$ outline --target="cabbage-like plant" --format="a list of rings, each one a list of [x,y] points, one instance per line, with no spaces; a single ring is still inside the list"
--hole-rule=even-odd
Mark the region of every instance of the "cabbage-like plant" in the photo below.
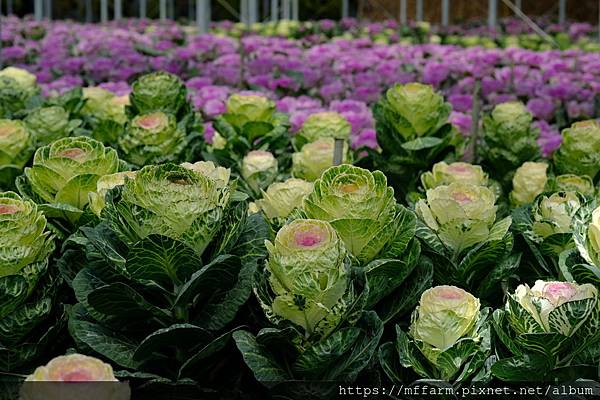
[[[25,70],[13,67],[8,67],[0,70],[0,118],[22,117],[25,113],[30,99],[39,94],[40,90],[37,84],[37,80],[36,76]]]
[[[395,370],[394,365],[398,364],[405,368],[411,368],[419,378],[437,379],[453,383],[465,382],[473,378],[480,370],[491,352],[491,328],[489,322],[490,309],[480,310],[480,300],[464,290],[454,286],[437,286],[425,291],[421,296],[419,304],[413,313],[410,327],[407,335],[397,324],[396,329],[396,341],[382,345],[379,352],[380,363],[390,379],[398,383],[399,371]]]
[[[432,171],[425,172],[421,176],[421,183],[423,188],[427,190],[442,186],[448,185],[455,182],[482,186],[488,186],[489,183],[488,174],[484,172],[481,166],[462,162],[456,162],[448,164],[444,161],[434,164]]]
[[[180,128],[174,116],[159,111],[146,114],[138,115],[128,124],[123,135],[118,138],[118,145],[124,160],[137,166],[177,161],[180,157],[187,143],[185,131]]]
[[[92,390],[95,398],[102,400],[131,400],[131,391],[128,383],[119,383],[110,365],[96,358],[76,353],[53,358],[45,365],[37,367],[25,380],[20,391],[20,399],[25,400],[76,400],[86,397]]]
[[[348,143],[352,127],[348,121],[340,114],[336,112],[322,112],[310,115],[303,124],[300,130],[295,136],[296,148],[302,148],[305,143],[311,143],[323,138],[341,139]]]
[[[165,72],[160,71],[140,76],[132,85],[132,91],[129,97],[131,103],[129,112],[133,115],[147,114],[160,111],[172,115],[179,116],[183,113],[188,113],[187,92],[185,85],[181,79],[175,75]]]
[[[258,209],[264,213],[269,220],[279,220],[287,218],[294,209],[298,208],[302,208],[304,198],[313,191],[313,184],[304,180],[295,178],[291,178],[283,182],[277,182],[270,185],[267,190],[262,192],[262,198],[255,202]]]
[[[527,205],[513,211],[514,230],[519,233],[533,256],[531,260],[532,264],[527,269],[536,273],[538,277],[556,275],[563,278],[559,265],[559,260],[562,253],[576,247],[573,238],[573,221],[580,208],[586,204],[586,198],[578,192],[568,191],[560,191],[558,192],[546,192],[539,195],[531,205]]]
[[[97,191],[97,180],[102,176],[119,172],[120,164],[116,151],[91,138],[85,137],[71,137],[61,139],[38,149],[34,156],[33,165],[25,169],[25,174],[17,180],[17,185],[22,195],[32,198],[36,203],[41,204],[46,215],[55,218],[65,219],[73,224],[77,222],[84,212],[89,200],[89,193]]]
[[[256,194],[260,193],[260,191],[266,188],[275,181],[278,175],[278,162],[271,152],[255,150],[248,153],[242,160],[241,175],[247,185],[252,192]]]
[[[376,122],[377,141],[382,150],[381,154],[371,150],[370,154],[376,167],[386,173],[394,183],[397,190],[405,193],[416,190],[414,178],[424,171],[430,170],[433,164],[451,157],[461,143],[461,137],[448,121],[451,110],[450,104],[445,102],[442,95],[434,91],[433,87],[417,83],[409,83],[405,85],[397,85],[389,89],[373,109]]]
[[[569,174],[586,175],[594,179],[600,170],[600,124],[594,120],[575,122],[570,128],[563,130],[562,134],[563,140],[561,146],[554,156],[554,162],[557,172],[564,174]]]
[[[417,138],[430,136],[436,133],[446,123],[452,108],[445,102],[443,96],[435,92],[431,86],[418,83],[410,83],[405,85],[397,85],[386,92],[384,106],[389,107],[385,111],[390,112],[392,117],[389,121],[393,126],[398,134],[406,141],[413,140]]]
[[[98,179],[96,187],[96,191],[89,194],[89,206],[91,211],[99,217],[105,205],[105,199],[107,192],[118,186],[124,185],[126,179],[132,179],[136,176],[136,171],[127,171],[125,172],[120,172],[103,176]]]
[[[54,249],[54,238],[47,227],[46,218],[33,202],[23,199],[13,192],[2,192],[0,197],[0,368],[7,372],[15,372],[29,364],[37,361],[54,346],[65,320],[64,310],[55,303],[56,294],[60,284],[55,272],[49,264],[49,259]]]
[[[100,354],[126,373],[138,372],[148,380],[196,380],[209,385],[211,375],[223,368],[230,368],[225,360],[235,316],[251,294],[252,278],[259,258],[264,256],[264,241],[269,235],[269,225],[257,214],[247,218],[247,205],[244,196],[234,190],[234,184],[220,167],[205,163],[185,167],[172,164],[145,167],[107,192],[99,224],[94,227],[83,227],[61,262],[74,277],[71,281],[78,303],[71,311],[69,330],[81,352]],[[106,343],[121,343],[116,348]]]
[[[32,133],[22,121],[16,120],[0,119],[0,188],[12,188],[16,177],[21,174],[24,167],[30,160],[35,150],[35,137]]]
[[[547,282],[538,280],[533,287],[521,285],[509,296],[505,308],[497,310],[493,313],[494,328],[499,338],[506,348],[507,357],[499,359],[492,367],[492,373],[500,379],[514,382],[525,381],[543,382],[561,378],[564,367],[577,366],[579,375],[596,376],[599,359],[597,348],[600,338],[600,306],[597,287],[591,284],[578,284],[570,282]]]
[[[365,289],[351,279],[350,261],[347,250],[333,227],[327,221],[309,220],[296,220],[281,228],[273,242],[267,241],[268,258],[264,270],[257,273],[255,293],[267,317],[276,327],[262,329],[256,336],[246,331],[234,332],[234,338],[244,360],[259,382],[275,391],[294,392],[296,396],[302,397],[304,393],[297,383],[306,380],[331,380],[352,382],[361,370],[368,365],[383,331],[383,325],[374,312],[366,312],[361,315],[365,299]],[[297,381],[292,389],[289,381]]]
[[[290,126],[287,115],[276,112],[275,103],[268,98],[256,95],[249,95],[233,94],[226,103],[227,108],[225,113],[217,117],[213,125],[218,134],[216,142],[204,153],[204,158],[228,167],[241,168],[241,161],[250,151],[255,150],[269,151],[278,159],[280,168],[287,170],[290,164],[291,142],[288,130]]]
[[[254,134],[247,129],[262,123],[268,124],[273,121],[276,109],[274,102],[268,98],[256,95],[249,95],[233,94],[227,101],[226,105],[227,111],[223,118],[236,129],[243,133],[248,133],[247,138],[252,139]]]
[[[566,279],[576,281],[580,283],[591,283],[597,286],[600,286],[600,207],[597,207],[596,201],[591,200],[581,206],[572,219],[573,240],[575,241],[576,249],[565,250],[560,256],[559,263],[561,273]]]
[[[81,111],[82,115],[92,118],[98,122],[103,121],[113,121],[121,125],[122,125],[127,121],[127,117],[125,113],[125,108],[129,103],[129,99],[127,96],[121,97],[117,96],[108,90],[97,87],[89,87],[83,89],[83,96],[85,103]]]
[[[512,234],[508,232],[512,221],[511,217],[496,221],[495,194],[485,187],[462,183],[453,183],[447,186],[440,186],[427,191],[426,198],[418,201],[416,205],[416,212],[419,218],[417,233],[427,248],[427,252],[434,260],[435,265],[436,281],[442,284],[458,284],[466,286],[479,297],[489,297],[496,288],[493,286],[509,276],[512,270],[518,266],[519,257],[510,256],[513,245]]]
[[[348,165],[330,167],[314,184],[314,190],[304,200],[304,213],[309,218],[327,221],[334,227],[350,252],[365,273],[370,289],[368,306],[372,307],[379,303],[379,308],[391,300],[407,278],[415,271],[420,253],[420,243],[415,239],[416,219],[414,213],[399,205],[394,198],[394,190],[387,186],[387,179],[381,171],[371,172],[365,169]],[[380,309],[379,314],[383,320],[405,310],[391,306],[384,311]],[[407,291],[396,297],[408,295]],[[415,297],[413,292],[409,296]]]
[[[107,90],[97,87],[89,87],[82,90],[84,104],[79,112],[84,122],[84,126],[90,131],[90,136],[106,144],[115,145],[118,138],[123,132],[124,126],[128,119],[125,110],[129,102],[128,96],[118,96]]]
[[[510,178],[510,173],[527,161],[534,161],[540,157],[540,150],[536,141],[539,135],[539,129],[532,127],[533,116],[521,102],[509,102],[497,105],[489,116],[485,117],[483,123],[483,141],[481,149],[481,153],[484,163],[489,167],[489,171],[495,174],[495,178],[503,182]]]
[[[544,195],[539,195],[533,206],[533,215],[532,233],[537,237],[543,240],[548,238],[553,235],[558,234],[571,233],[571,228],[572,218],[579,209],[583,202],[576,192],[557,192],[548,196]]]
[[[62,138],[71,136],[75,129],[80,126],[81,121],[76,119],[71,120],[68,112],[62,106],[49,106],[47,107],[41,107],[28,114],[24,121],[29,130],[35,135],[36,143],[38,147],[47,145],[54,141]]]
[[[547,184],[547,190],[552,191],[575,191],[589,198],[593,198],[597,195],[597,190],[591,178],[586,175],[581,176],[572,174],[563,174],[565,175],[560,175],[550,178]]]
[[[541,162],[526,162],[517,169],[512,179],[512,184],[513,188],[509,195],[511,203],[514,207],[517,207],[532,203],[537,196],[545,190],[548,180],[547,174],[548,164]]]
[[[267,241],[266,246],[269,257],[266,268],[269,274],[268,280],[274,297],[270,303],[262,304],[263,308],[271,308],[266,313],[276,319],[285,319],[300,327],[306,338],[326,336],[339,324],[349,304],[347,299],[343,299],[349,286],[350,273],[346,248],[333,227],[327,222],[316,220],[296,220],[280,229],[273,243]]]
[[[314,181],[321,177],[322,173],[329,168],[333,166],[334,160],[335,139],[331,138],[322,138],[310,143],[305,144],[300,151],[292,154],[292,175],[297,178],[303,179],[309,181]],[[347,163],[349,159],[348,154],[348,145],[344,143],[342,163]]]

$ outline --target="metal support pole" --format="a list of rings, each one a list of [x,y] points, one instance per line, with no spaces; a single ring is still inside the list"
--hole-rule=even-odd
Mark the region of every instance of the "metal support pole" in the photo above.
[[[168,3],[168,12],[167,14],[170,19],[176,19],[175,12],[175,7],[174,0],[169,0]]]
[[[522,10],[522,0],[515,0],[515,6],[520,10]]]
[[[291,18],[291,5],[290,0],[283,0],[283,19],[286,20],[290,20]]]
[[[145,19],[147,16],[147,0],[140,0],[139,7],[139,11],[140,17],[141,19]]]
[[[100,19],[102,23],[104,23],[108,21],[108,0],[101,0]]]
[[[423,0],[417,0],[416,5],[416,19],[418,22],[422,22],[424,19],[424,9]]]
[[[343,161],[344,151],[343,153],[345,143],[344,139],[335,138],[334,145],[333,164],[334,166],[341,165]]]
[[[278,21],[279,17],[279,0],[271,0],[271,12],[270,10],[271,17],[271,21],[275,22]]]
[[[12,15],[13,13],[13,0],[7,0],[7,6],[6,11],[7,9],[7,15]],[[1,4],[1,0],[0,2]]]
[[[348,18],[349,16],[349,0],[342,0],[342,18]]]
[[[248,12],[249,24],[253,24],[258,22],[259,19],[258,14],[259,13],[257,0],[248,0],[248,8],[249,8]]]
[[[41,21],[43,18],[43,4],[42,0],[35,0],[34,5],[34,12],[35,18],[37,21]]]
[[[167,18],[167,5],[166,0],[160,0],[159,7],[159,18],[162,20],[166,20]]]
[[[400,5],[399,18],[400,22],[402,25],[406,25],[408,21],[407,14],[407,0],[400,0]]]
[[[45,9],[44,13],[47,19],[50,20],[52,19],[52,8],[53,10],[52,4],[52,0],[45,0],[44,3],[44,9]]]
[[[122,1],[120,0],[114,0],[114,18],[115,20],[119,20],[122,19]]]
[[[488,27],[491,28],[495,28],[497,25],[497,21],[498,1],[496,0],[489,0],[488,3],[489,7],[488,14]]]
[[[566,21],[566,0],[559,0],[559,24],[563,25]]]
[[[292,19],[297,21],[300,19],[299,16],[299,0],[292,0]]]
[[[206,33],[210,30],[211,12],[211,4],[210,0],[196,0],[196,20],[200,33]]]
[[[442,0],[442,13],[441,22],[443,26],[447,26],[449,25],[450,5],[450,0]]]
[[[92,22],[93,18],[92,0],[86,0],[85,3],[85,19],[88,23]]]
[[[240,22],[246,25],[249,25],[248,5],[248,0],[241,0],[240,3]]]

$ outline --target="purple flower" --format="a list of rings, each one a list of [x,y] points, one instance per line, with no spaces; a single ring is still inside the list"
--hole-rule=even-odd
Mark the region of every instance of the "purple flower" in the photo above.
[[[366,146],[372,148],[378,148],[377,137],[376,133],[374,129],[366,129],[362,131],[353,139],[352,146],[354,149]]]
[[[540,130],[540,135],[538,138],[537,142],[541,149],[544,156],[548,157],[556,150],[560,147],[562,141],[562,137],[557,129],[556,129],[545,121],[536,121],[533,125]]]
[[[473,99],[471,95],[456,94],[448,96],[448,101],[451,103],[454,110],[463,113],[470,112],[472,108],[473,104]]]
[[[548,121],[554,117],[555,109],[555,105],[551,100],[543,98],[536,98],[528,101],[527,106],[528,110],[532,113],[535,118],[538,119]]]
[[[207,117],[212,118],[217,116],[226,112],[226,107],[223,101],[214,99],[212,100],[208,100],[204,105],[203,110]]]
[[[465,136],[470,135],[472,127],[472,119],[471,115],[453,111],[449,117],[449,122],[456,127],[461,134]]]

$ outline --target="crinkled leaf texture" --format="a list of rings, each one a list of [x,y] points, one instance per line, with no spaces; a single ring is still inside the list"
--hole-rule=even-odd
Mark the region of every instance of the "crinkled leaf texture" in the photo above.
[[[40,361],[41,357],[47,355],[58,344],[66,322],[66,314],[64,308],[56,302],[58,290],[61,286],[61,281],[49,268],[48,260],[28,265],[18,273],[0,278],[0,370],[10,372]]]
[[[421,239],[424,248],[423,253],[433,260],[435,267],[434,281],[438,284],[448,284],[468,288],[470,292],[481,298],[490,298],[499,294],[501,283],[509,278],[519,266],[520,254],[511,254],[513,247],[513,236],[509,229],[512,219],[508,217],[495,223],[484,240],[467,248],[458,254],[454,253],[433,230],[421,221],[417,221],[416,236]]]
[[[326,381],[353,382],[364,368],[368,366],[376,350],[383,331],[383,324],[374,312],[370,311],[362,314],[356,325],[343,327],[318,341],[299,346],[303,339],[297,330],[290,327],[281,329],[264,328],[256,337],[247,331],[234,332],[233,336],[245,362],[252,371],[256,379],[275,393],[297,399],[303,398],[310,390],[319,387],[319,383]]]
[[[236,328],[233,323],[238,312],[250,296],[257,262],[265,257],[264,240],[270,236],[269,225],[260,214],[255,214],[226,230],[221,230],[207,252],[200,257],[186,242],[160,235],[151,235],[134,243],[124,243],[104,222],[94,228],[84,227],[69,245],[70,251],[85,255],[87,261],[71,280],[78,303],[70,312],[69,330],[80,351],[101,355],[130,373],[149,374],[147,379],[175,382],[185,379],[204,381],[213,375],[206,373],[221,363],[225,352],[230,351],[231,335]],[[61,266],[71,277],[82,264]],[[75,259],[71,253],[62,263]],[[209,253],[215,256],[205,261]]]
[[[486,361],[491,354],[491,329],[489,321],[490,309],[486,308],[482,312],[471,333],[461,338],[452,346],[445,350],[437,349],[419,340],[414,340],[398,326],[396,326],[396,341],[383,344],[380,348],[378,356],[383,369],[389,379],[396,383],[402,383],[403,368],[412,369],[420,378],[435,379],[453,383],[471,382],[484,369]],[[430,360],[434,358],[435,362]]]

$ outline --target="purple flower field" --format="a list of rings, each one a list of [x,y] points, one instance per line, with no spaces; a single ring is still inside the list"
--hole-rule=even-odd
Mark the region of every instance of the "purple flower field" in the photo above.
[[[220,35],[195,35],[186,28],[173,24],[160,24],[136,20],[108,26],[63,22],[45,23],[9,18],[2,24],[3,62],[35,73],[45,94],[61,93],[76,86],[100,86],[121,95],[129,92],[131,82],[140,74],[163,69],[185,79],[194,105],[208,121],[225,111],[225,101],[231,93],[252,91],[261,92],[276,101],[278,109],[291,115],[292,129],[296,131],[309,114],[324,110],[340,111],[352,125],[352,146],[376,146],[371,106],[387,88],[394,84],[416,81],[432,85],[443,92],[453,107],[451,121],[464,135],[470,132],[474,85],[481,82],[482,111],[489,111],[495,104],[515,100],[521,100],[533,114],[541,131],[539,143],[547,155],[560,145],[559,130],[575,121],[597,117],[594,100],[600,91],[600,53],[577,50],[534,51],[514,48],[504,49],[427,44],[416,45],[380,44],[365,38],[348,39],[336,38],[330,41],[309,46],[306,41],[275,37],[246,35],[241,40]]]

